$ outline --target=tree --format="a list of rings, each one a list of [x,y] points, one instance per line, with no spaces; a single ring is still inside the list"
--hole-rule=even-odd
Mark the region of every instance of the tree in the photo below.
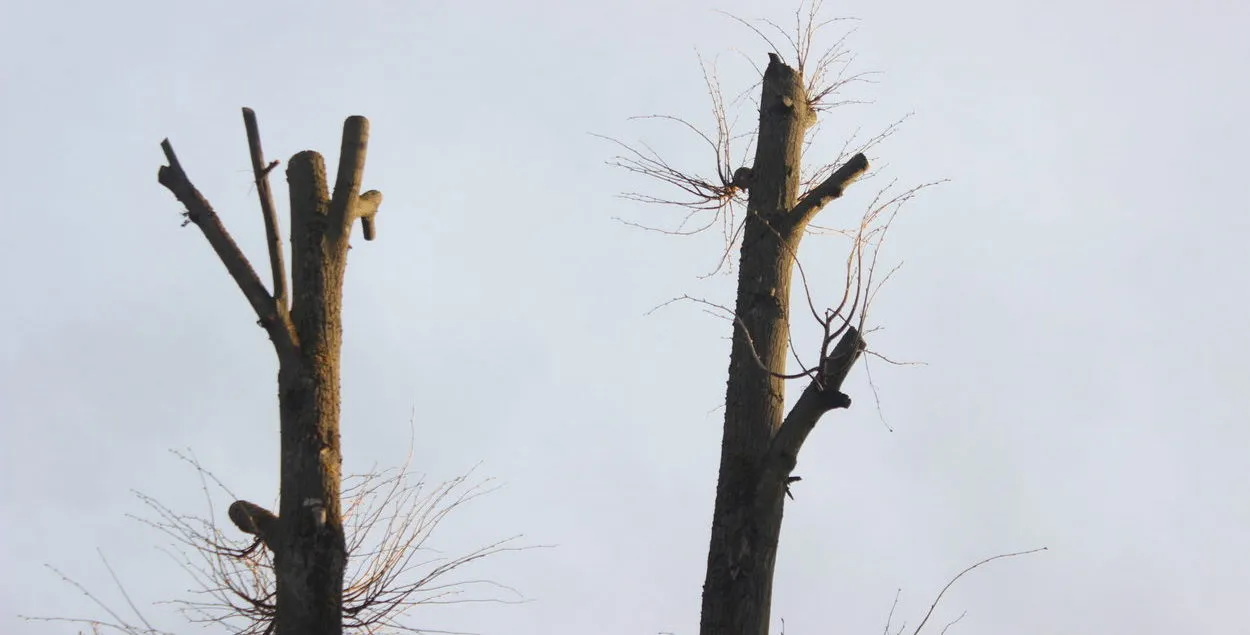
[[[345,120],[334,194],[329,193],[323,157],[311,150],[295,154],[288,163],[292,254],[290,295],[277,217],[267,176],[280,162],[265,163],[254,111],[242,109],[254,177],[265,225],[273,292],[266,289],[205,198],[193,187],[167,139],[161,144],[169,164],[160,168],[157,179],[186,207],[185,220],[199,227],[253,308],[274,347],[279,363],[280,461],[279,514],[246,500],[234,500],[226,514],[239,530],[254,537],[252,544],[240,547],[218,529],[208,480],[228,494],[230,490],[195,460],[182,457],[200,473],[210,517],[181,515],[153,498],[138,494],[157,517],[143,521],[173,538],[185,557],[184,565],[207,600],[174,600],[193,621],[226,622],[241,618],[240,633],[332,635],[347,629],[374,632],[383,627],[420,632],[396,619],[419,604],[453,602],[461,587],[476,583],[504,587],[486,581],[444,582],[442,577],[464,565],[500,552],[528,549],[507,538],[457,556],[430,558],[416,556],[439,523],[457,507],[490,491],[484,483],[470,484],[466,475],[432,486],[411,477],[407,462],[398,468],[342,477],[339,427],[342,290],[352,227],[359,218],[366,241],[376,238],[375,218],[383,196],[376,189],[360,193],[369,133],[368,119],[356,115]],[[106,625],[127,633],[156,632],[139,616],[147,628],[132,627],[109,610],[115,621]]]
[[[768,632],[773,574],[786,492],[802,444],[821,417],[833,409],[850,407],[851,401],[839,388],[866,345],[852,320],[858,305],[852,302],[845,312],[830,310],[820,318],[825,331],[817,363],[802,373],[810,379],[790,414],[783,413],[790,323],[790,285],[799,244],[811,219],[869,168],[865,154],[857,153],[812,190],[800,192],[801,159],[806,132],[815,122],[816,113],[800,73],[772,53],[762,80],[757,148],[745,188],[749,194],[741,242],[722,448],[702,606],[700,632],[704,635],[762,635]]]
[[[735,243],[739,251],[736,296],[733,308],[689,296],[680,297],[720,312],[733,324],[719,470],[701,605],[700,635],[767,635],[769,628],[773,580],[785,501],[792,497],[789,485],[801,479],[793,474],[803,443],[825,414],[852,404],[841,388],[853,365],[865,354],[895,363],[868,348],[862,335],[871,299],[894,270],[875,280],[878,249],[901,206],[935,181],[893,193],[893,182],[879,189],[857,222],[841,233],[850,238],[841,298],[819,310],[799,258],[799,245],[816,215],[870,171],[866,152],[894,133],[901,120],[856,146],[852,137],[833,161],[805,171],[803,163],[819,113],[857,101],[840,96],[843,88],[866,79],[866,74],[848,72],[852,58],[842,46],[846,37],[817,57],[812,56],[815,33],[836,20],[818,21],[821,1],[799,4],[792,32],[767,19],[760,27],[733,16],[772,47],[760,80],[754,157],[751,165],[736,165],[733,155],[738,139],[715,73],[704,66],[704,77],[712,103],[716,129],[710,135],[684,119],[670,116],[642,117],[674,122],[697,134],[716,155],[716,177],[708,178],[678,168],[645,145],[638,147],[609,139],[626,151],[608,163],[678,188],[684,199],[628,192],[626,199],[684,207],[689,212],[677,230],[658,230],[683,236],[721,224],[728,244],[717,270],[724,266]],[[798,316],[808,313],[821,332],[818,345],[804,357],[791,348],[791,329],[796,325],[790,290],[796,270],[804,293]],[[914,630],[919,635],[950,586],[970,572],[992,561],[1047,550],[1040,548],[988,557],[960,571],[940,590]],[[795,403],[785,411],[785,387],[788,380],[807,380]],[[784,37],[793,56],[793,66],[782,59],[779,47],[766,35],[772,30]],[[685,229],[695,215],[711,211],[712,219],[692,230]],[[799,370],[788,373],[787,356],[792,354]],[[885,627],[890,632],[893,606]]]
[[[198,226],[253,308],[279,360],[280,472],[278,514],[247,500],[235,499],[224,514],[251,542],[226,536],[218,522],[216,499],[223,494],[236,498],[226,485],[192,456],[174,452],[198,472],[208,512],[207,517],[179,512],[140,491],[135,494],[156,516],[136,519],[174,540],[172,555],[193,580],[192,598],[170,600],[190,621],[218,623],[244,635],[282,633],[337,634],[346,629],[373,633],[381,629],[424,632],[398,619],[417,605],[506,600],[494,597],[457,599],[467,586],[484,585],[516,592],[489,580],[445,581],[446,574],[490,555],[533,548],[514,545],[515,535],[458,555],[427,556],[424,552],[434,530],[454,509],[490,491],[487,480],[471,483],[468,474],[432,485],[408,472],[409,464],[342,477],[339,427],[342,290],[352,227],[359,218],[366,241],[376,238],[375,218],[383,196],[376,189],[360,193],[369,133],[369,122],[359,115],[346,119],[334,192],[330,195],[323,158],[313,150],[295,154],[288,163],[292,255],[290,291],[276,211],[268,177],[280,161],[265,162],[254,111],[243,109],[254,182],[260,200],[272,277],[272,292],[266,288],[207,200],[190,181],[167,138],[160,144],[169,164],[160,168],[157,179],[185,206],[184,223]],[[29,620],[71,622],[134,635],[167,635],[145,619],[105,560],[105,565],[134,617],[127,618],[69,577],[49,566],[67,583],[78,589],[108,615],[108,619],[33,617]]]
[[[677,169],[651,150],[620,144],[627,151],[611,163],[680,188],[688,197],[682,200],[638,194],[626,195],[637,200],[681,205],[695,212],[711,210],[730,228],[726,234],[739,243],[736,301],[732,309],[690,297],[684,297],[725,311],[733,326],[721,454],[703,594],[700,631],[702,635],[763,635],[768,632],[773,576],[785,502],[802,445],[819,420],[830,411],[851,406],[851,399],[840,390],[847,374],[867,348],[861,332],[872,293],[876,249],[899,206],[921,188],[914,188],[892,197],[878,196],[853,230],[843,298],[821,311],[807,292],[806,305],[823,334],[813,362],[788,375],[787,362],[792,324],[791,287],[800,244],[813,218],[870,169],[865,151],[893,131],[893,127],[828,165],[805,174],[802,159],[819,112],[845,102],[834,101],[839,89],[864,77],[847,73],[845,50],[835,47],[817,59],[810,56],[819,3],[812,3],[805,22],[800,9],[797,32],[792,34],[765,20],[765,24],[786,36],[796,58],[794,67],[786,63],[774,45],[760,83],[754,162],[735,167],[732,157],[733,134],[715,75],[704,69],[717,123],[716,134],[698,133],[717,153],[717,177],[710,179]],[[785,382],[798,378],[808,381],[795,404],[785,412]],[[660,117],[697,131],[695,126],[674,117]],[[765,39],[762,30],[743,21]],[[744,219],[734,217],[745,206]]]
[[[312,150],[293,155],[287,167],[291,208],[291,294],[287,290],[287,275],[268,174],[278,163],[265,164],[254,111],[243,111],[257,190],[264,218],[273,283],[268,291],[208,202],[192,184],[167,139],[161,144],[169,165],[160,167],[157,179],[186,207],[185,220],[199,227],[251,305],[273,345],[279,361],[278,373],[281,447],[279,514],[275,514],[254,503],[237,500],[228,511],[238,529],[254,535],[272,551],[276,578],[275,625],[278,634],[336,635],[342,631],[343,582],[347,553],[340,504],[340,353],[342,341],[341,299],[351,228],[361,219],[365,240],[375,239],[374,219],[383,196],[376,189],[360,193],[369,133],[368,120],[357,115],[346,119],[333,195],[329,194],[324,159]]]

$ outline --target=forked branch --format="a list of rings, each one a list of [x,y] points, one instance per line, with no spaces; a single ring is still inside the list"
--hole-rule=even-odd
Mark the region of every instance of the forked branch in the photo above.
[[[200,229],[257,314],[260,323],[266,330],[281,355],[296,346],[294,332],[283,318],[275,300],[266,289],[252,266],[228,232],[218,216],[209,203],[190,181],[176,155],[169,140],[165,138],[160,145],[170,165],[160,167],[157,180],[169,190],[186,208],[184,215],[189,223],[193,223]]]

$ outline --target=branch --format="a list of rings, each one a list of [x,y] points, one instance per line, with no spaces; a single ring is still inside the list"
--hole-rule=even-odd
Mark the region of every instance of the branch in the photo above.
[[[865,343],[858,330],[852,326],[848,326],[843,336],[823,364],[818,374],[803,392],[774,435],[764,460],[760,492],[761,496],[774,485],[780,486],[794,468],[800,448],[820,418],[830,410],[850,407],[851,399],[839,390],[850,369],[864,349]]]
[[[806,193],[791,211],[790,215],[795,227],[801,228],[828,203],[842,196],[845,189],[849,184],[863,175],[867,170],[870,164],[864,154],[858,153],[815,188]]]
[[[234,241],[209,203],[192,184],[180,164],[168,139],[164,139],[161,146],[169,165],[159,167],[158,182],[165,186],[186,208],[186,221],[197,224],[255,311],[261,324],[267,331],[280,352],[294,348],[294,334],[279,317],[275,300],[268,292],[245,256]]]
[[[289,307],[282,244],[272,192],[268,180],[268,174],[278,162],[266,166],[260,140],[256,116],[252,108],[242,108],[255,182],[264,220],[273,282],[273,297],[280,311]]]
[[[276,535],[278,519],[273,513],[256,504],[243,500],[237,500],[228,507],[228,516],[238,529],[248,534],[254,535],[273,550],[275,545],[271,542]]]
[[[364,239],[368,241],[374,240],[376,236],[375,219],[378,209],[382,201],[382,192],[375,190],[371,190],[361,194],[358,199],[356,208],[354,214],[361,219]]]
[[[367,192],[362,196],[360,191],[368,145],[369,123],[364,116],[352,116],[345,120],[338,169],[330,209],[330,227],[345,236],[350,233],[351,225],[357,218],[362,218],[366,240],[372,240],[375,236],[374,216],[381,201],[381,193],[376,191]]]
[[[1020,556],[1048,550],[1048,547],[1042,547],[1020,552],[1001,554],[984,559],[966,568],[956,575],[943,587],[934,600],[924,617],[914,631],[912,635],[918,635],[930,618],[946,592],[962,577],[972,571],[990,562],[1000,559]],[[954,622],[946,626],[947,629]]]

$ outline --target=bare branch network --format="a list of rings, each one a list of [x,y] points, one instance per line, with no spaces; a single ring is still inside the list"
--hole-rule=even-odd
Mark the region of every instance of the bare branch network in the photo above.
[[[466,603],[517,603],[525,601],[515,589],[491,580],[463,577],[464,567],[493,555],[536,548],[516,544],[520,536],[509,537],[457,556],[443,556],[429,546],[436,530],[455,510],[496,489],[490,479],[472,480],[472,472],[433,486],[407,470],[407,463],[399,467],[345,477],[343,494],[348,541],[348,575],[344,590],[344,629],[359,633],[400,632],[421,633],[438,632],[411,623],[411,612],[418,607]],[[231,537],[219,523],[221,497],[236,498],[226,485],[189,453],[173,452],[196,471],[207,515],[182,514],[142,492],[133,492],[154,516],[131,518],[162,533],[173,542],[163,551],[183,569],[192,581],[189,599],[163,600],[193,624],[218,624],[239,635],[272,634],[276,605],[273,555],[261,538]],[[143,616],[105,560],[105,564],[133,617],[126,617],[60,571],[52,570],[104,610],[110,619],[26,617],[30,620],[77,623],[99,632],[116,632],[131,635],[171,635],[155,627]],[[242,503],[260,510],[264,508],[237,499],[230,510]],[[254,534],[250,527],[238,527],[246,534]]]
[[[713,155],[714,170],[710,176],[674,165],[646,142],[628,143],[612,137],[594,135],[615,144],[623,153],[608,159],[609,165],[662,182],[676,191],[667,195],[632,191],[619,195],[629,200],[684,208],[687,212],[675,226],[662,228],[620,219],[626,225],[672,235],[693,235],[719,225],[726,247],[711,275],[733,268],[730,257],[739,240],[749,187],[754,179],[753,168],[737,157],[749,157],[759,130],[736,131],[743,115],[760,105],[751,96],[759,81],[728,101],[721,88],[716,66],[700,59],[700,66],[712,110],[713,131],[706,131],[688,119],[670,115],[646,115],[630,119],[674,124],[681,130],[695,135],[704,149]],[[867,101],[845,97],[844,92],[853,85],[872,82],[873,72],[850,72],[855,58],[845,44],[854,30],[849,30],[819,56],[814,54],[814,43],[821,30],[850,18],[817,20],[822,4],[819,0],[797,8],[792,32],[771,20],[749,21],[727,13],[720,13],[745,26],[765,41],[779,61],[791,57],[806,83],[807,104],[813,114]],[[896,131],[902,120],[862,142],[857,131],[849,137],[834,160],[818,164],[815,170],[804,169],[803,192],[810,192],[829,180],[834,170],[850,162],[854,155],[866,153]],[[761,80],[765,71],[747,57]],[[779,36],[784,46],[773,40]]]
[[[895,363],[861,346],[847,359],[846,350],[834,350],[841,338],[855,339],[864,331],[868,305],[897,267],[877,279],[877,256],[891,224],[903,205],[924,189],[941,182],[926,183],[895,194],[893,182],[880,189],[857,223],[845,230],[822,227],[810,222],[823,207],[841,197],[850,183],[870,175],[866,152],[892,136],[901,124],[902,119],[864,141],[856,141],[858,131],[847,140],[833,162],[823,163],[802,178],[799,201],[789,213],[801,231],[835,234],[848,238],[851,243],[842,278],[843,290],[836,303],[819,308],[797,252],[789,253],[798,271],[807,308],[822,332],[817,359],[805,361],[792,345],[790,350],[799,368],[796,373],[765,369],[782,379],[810,378],[819,390],[847,372],[841,367],[853,363],[862,352]],[[676,197],[632,192],[621,195],[631,200],[686,208],[687,213],[675,229],[667,230],[626,222],[645,229],[678,235],[696,234],[720,222],[724,226],[725,246],[714,273],[728,265],[734,249],[740,245],[750,186],[755,177],[753,167],[734,163],[735,143],[743,139],[754,144],[759,127],[746,134],[737,134],[715,70],[700,62],[711,103],[715,131],[708,134],[692,123],[676,116],[653,115],[634,119],[669,121],[694,134],[715,157],[715,176],[711,178],[674,166],[646,143],[634,145],[603,136],[626,152],[607,161],[610,165],[657,180],[679,192]],[[820,30],[848,19],[818,19],[822,3],[818,1],[797,8],[792,31],[771,20],[748,21],[726,13],[729,18],[748,27],[770,45],[770,61],[783,65],[783,51],[795,60],[811,119],[804,144],[805,155],[816,132],[815,114],[841,106],[866,102],[841,96],[847,86],[871,80],[872,73],[855,73],[850,70],[854,57],[845,46],[852,31],[848,31],[820,55],[815,55],[814,43]],[[756,362],[762,364],[753,335],[729,307],[684,295],[671,301],[694,301],[713,309],[743,329]],[[710,220],[691,228],[691,219],[704,212],[712,212]],[[789,248],[779,228],[767,223],[767,228]],[[772,39],[780,35],[783,47]]]

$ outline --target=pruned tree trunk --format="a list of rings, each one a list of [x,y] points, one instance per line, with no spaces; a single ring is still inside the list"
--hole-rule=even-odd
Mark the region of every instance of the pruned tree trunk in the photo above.
[[[849,325],[834,349],[822,358],[821,367],[792,410],[784,417],[784,375],[788,348],[791,274],[799,244],[809,221],[826,203],[841,196],[844,187],[868,169],[867,159],[860,153],[800,199],[799,191],[804,134],[816,119],[799,73],[771,54],[762,84],[758,138],[742,242],[720,466],[703,597],[700,634],[705,635],[765,635],[768,631],[773,576],[787,483],[802,443],[819,418],[830,409],[850,406],[850,399],[839,390],[843,380],[864,346],[858,331]]]
[[[359,116],[347,118],[333,195],[329,193],[324,158],[312,151],[299,152],[290,159],[287,171],[291,206],[291,288],[289,305],[281,242],[267,175],[277,163],[265,165],[254,113],[245,107],[244,113],[255,178],[265,222],[273,280],[273,293],[268,292],[209,204],[188,179],[167,139],[161,144],[170,165],[161,167],[157,178],[186,206],[186,219],[200,228],[253,307],[277,352],[281,434],[280,499],[278,516],[253,503],[238,501],[230,507],[229,516],[241,530],[255,535],[273,550],[277,585],[275,626],[278,635],[338,635],[342,630],[342,596],[346,551],[340,508],[340,353],[342,341],[341,299],[350,234],[355,219],[362,219],[366,240],[374,239],[374,216],[382,199],[379,191],[360,193],[368,136],[368,120]]]

